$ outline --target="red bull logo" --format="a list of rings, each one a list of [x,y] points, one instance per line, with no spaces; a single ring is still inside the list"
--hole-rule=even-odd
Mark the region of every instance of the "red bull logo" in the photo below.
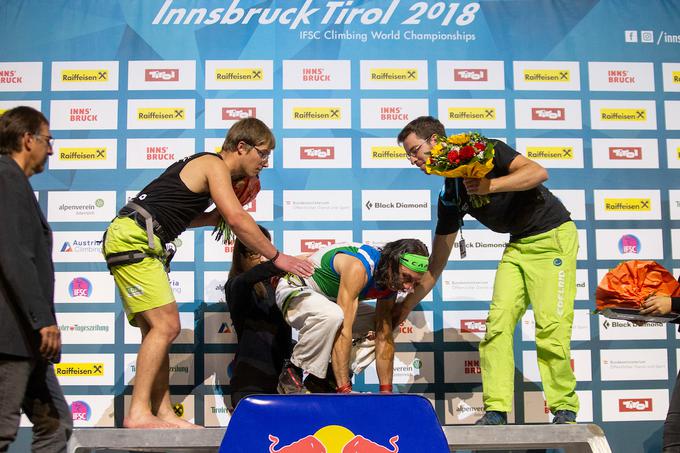
[[[287,445],[276,448],[279,443],[279,438],[271,434],[267,436],[271,443],[269,447],[269,453],[396,453],[400,450],[397,444],[399,437],[397,434],[389,439],[390,447],[386,447],[375,442],[360,435],[356,435],[346,428],[338,425],[331,425],[321,428],[312,435],[308,435]]]

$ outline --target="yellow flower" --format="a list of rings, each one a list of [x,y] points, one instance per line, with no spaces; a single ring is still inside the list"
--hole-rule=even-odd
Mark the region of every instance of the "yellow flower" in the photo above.
[[[432,148],[430,152],[432,157],[435,157],[439,156],[442,152],[443,147],[441,143],[436,143]]]
[[[464,133],[460,133],[462,134],[452,135],[448,137],[447,142],[455,145],[459,145],[467,143],[469,140],[469,136]]]

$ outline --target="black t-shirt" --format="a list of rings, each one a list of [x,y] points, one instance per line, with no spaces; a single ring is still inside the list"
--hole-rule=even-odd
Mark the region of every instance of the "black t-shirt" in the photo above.
[[[150,183],[131,200],[146,209],[161,226],[165,237],[160,238],[165,242],[170,242],[186,230],[192,220],[207,209],[212,202],[209,193],[196,193],[191,191],[180,178],[180,171],[192,160],[207,155],[214,156],[221,159],[219,155],[212,153],[199,153],[175,162],[169,167],[157,178]],[[126,215],[130,212],[126,207],[120,210],[120,215]]]
[[[546,188],[542,184],[529,190],[517,192],[506,192],[490,194],[490,203],[478,208],[472,207],[462,178],[446,178],[438,202],[438,220],[436,228],[436,234],[444,235],[459,231],[463,216],[468,213],[494,232],[511,234],[510,241],[546,232],[570,220],[570,214],[561,202]],[[508,175],[511,162],[519,153],[501,141],[496,141],[495,145],[494,168],[485,176],[490,179]]]

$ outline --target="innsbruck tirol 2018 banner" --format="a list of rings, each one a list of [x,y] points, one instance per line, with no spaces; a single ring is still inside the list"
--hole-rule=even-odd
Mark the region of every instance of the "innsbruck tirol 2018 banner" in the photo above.
[[[624,259],[652,259],[679,275],[680,259],[680,3],[673,1],[414,1],[309,0],[296,2],[228,0],[4,0],[0,6],[0,112],[25,103],[47,114],[56,143],[47,171],[31,179],[40,204],[54,230],[57,310],[64,346],[58,373],[77,426],[119,427],[129,399],[140,332],[128,325],[100,252],[102,232],[120,207],[173,161],[198,152],[218,150],[229,126],[242,117],[257,116],[274,130],[278,146],[261,178],[263,189],[247,210],[272,232],[276,245],[289,254],[313,251],[327,244],[349,240],[379,243],[402,237],[418,237],[430,245],[441,178],[425,175],[410,166],[395,136],[409,120],[426,113],[440,118],[449,132],[474,131],[503,140],[550,171],[546,185],[566,204],[578,229],[580,242],[572,355],[581,407],[577,420],[602,425],[615,451],[659,451],[661,431],[678,368],[679,338],[674,326],[654,323],[639,326],[592,315],[595,287],[604,273]],[[470,217],[465,222],[468,256],[461,260],[456,246],[438,285],[399,328],[394,374],[397,391],[422,394],[431,400],[442,424],[469,424],[482,414],[478,343],[483,336],[495,270],[508,236],[491,232]],[[179,415],[206,426],[225,426],[235,335],[222,293],[233,251],[213,239],[208,229],[197,229],[181,234],[170,278],[181,311],[182,333],[171,349],[171,390]],[[511,423],[544,423],[550,421],[537,367],[531,306],[515,331],[516,389]],[[374,367],[356,378],[356,389],[377,391],[377,378]]]

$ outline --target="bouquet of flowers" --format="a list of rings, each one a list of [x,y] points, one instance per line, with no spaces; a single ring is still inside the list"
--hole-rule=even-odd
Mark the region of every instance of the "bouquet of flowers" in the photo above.
[[[237,197],[242,206],[244,206],[254,200],[261,189],[259,177],[255,176],[256,177],[246,177],[237,181],[232,182],[232,186]],[[216,241],[222,240],[226,244],[234,241],[234,235],[230,228],[223,218],[221,218],[211,234],[218,240]]]
[[[452,178],[460,177],[465,178],[483,178],[493,167],[494,143],[475,131],[448,136],[450,137],[435,135],[436,143],[432,149],[431,154],[425,165],[426,173]],[[488,195],[470,195],[471,205],[476,208],[489,204],[490,200]]]

